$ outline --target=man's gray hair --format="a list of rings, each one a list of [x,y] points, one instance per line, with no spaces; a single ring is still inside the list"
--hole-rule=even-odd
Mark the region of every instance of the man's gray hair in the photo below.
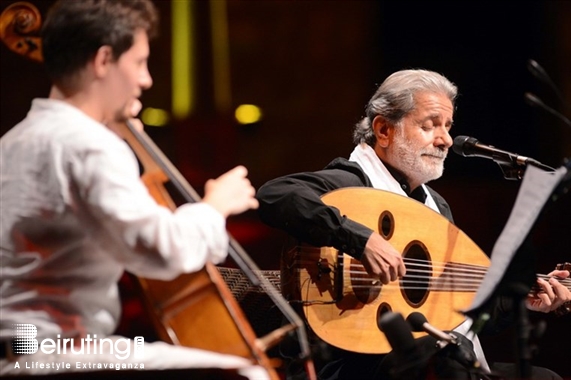
[[[398,126],[404,117],[414,109],[416,105],[414,95],[418,92],[428,92],[444,94],[449,98],[453,106],[457,95],[457,87],[441,74],[435,72],[419,69],[397,71],[389,76],[379,87],[369,102],[366,108],[366,115],[360,122],[356,124],[353,133],[353,140],[355,144],[365,142],[374,148],[376,141],[372,127],[372,121],[378,114],[391,123]]]

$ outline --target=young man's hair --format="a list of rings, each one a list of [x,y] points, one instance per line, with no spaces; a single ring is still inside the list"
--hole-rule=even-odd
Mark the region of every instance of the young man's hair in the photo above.
[[[153,3],[149,0],[59,0],[49,11],[42,29],[42,52],[46,71],[51,80],[55,83],[65,84],[93,58],[101,46],[110,46],[112,50],[114,59],[118,59],[121,55],[133,45],[135,31],[144,30],[150,38],[156,35],[158,27],[158,13]]]

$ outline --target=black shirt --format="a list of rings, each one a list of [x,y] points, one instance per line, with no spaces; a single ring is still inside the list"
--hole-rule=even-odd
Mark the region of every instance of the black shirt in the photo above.
[[[259,214],[263,222],[273,227],[281,229],[300,241],[316,246],[330,246],[342,251],[360,260],[366,244],[373,230],[368,227],[344,217],[336,208],[328,206],[322,202],[321,196],[335,189],[351,187],[372,187],[371,181],[358,164],[343,158],[337,158],[320,171],[298,173],[281,177],[268,182],[259,189],[257,197],[260,203]],[[435,201],[442,215],[452,221],[452,215],[449,207],[445,200],[431,188],[427,187]],[[409,195],[423,203],[426,198],[423,188],[419,187]],[[408,183],[401,178],[401,184],[410,189]]]

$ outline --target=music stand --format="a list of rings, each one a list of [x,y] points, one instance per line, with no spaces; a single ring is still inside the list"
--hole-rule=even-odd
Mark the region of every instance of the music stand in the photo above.
[[[534,269],[534,255],[526,244],[529,233],[547,204],[558,199],[561,194],[566,193],[571,183],[571,160],[566,160],[565,164],[555,171],[546,172],[534,166],[528,166],[526,171],[514,205],[505,227],[493,247],[490,266],[469,309],[462,312],[474,320],[473,329],[477,334],[489,317],[489,309],[495,299],[499,296],[507,296],[512,298],[514,302],[516,315],[517,349],[519,378],[526,379],[530,377],[531,367],[530,368],[531,351],[527,343],[530,331],[525,300],[535,280]]]

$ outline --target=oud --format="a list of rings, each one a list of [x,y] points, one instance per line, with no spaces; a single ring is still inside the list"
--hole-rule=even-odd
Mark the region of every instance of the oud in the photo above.
[[[459,311],[469,308],[490,264],[488,256],[463,232],[440,214],[418,202],[397,194],[370,188],[344,188],[326,194],[321,198],[325,204],[338,208],[341,214],[376,231],[389,242],[402,254],[407,270],[405,276],[394,282],[384,285],[369,275],[358,260],[331,247],[298,246],[282,256],[282,293],[293,303],[301,304],[305,318],[316,335],[329,344],[350,351],[373,354],[387,353],[392,349],[383,333],[378,328],[377,321],[386,312],[397,312],[406,317],[413,312],[421,312],[436,327],[442,330],[452,330],[464,321],[466,317]],[[568,279],[561,282],[569,287],[571,283]],[[416,338],[425,333],[415,333]]]

